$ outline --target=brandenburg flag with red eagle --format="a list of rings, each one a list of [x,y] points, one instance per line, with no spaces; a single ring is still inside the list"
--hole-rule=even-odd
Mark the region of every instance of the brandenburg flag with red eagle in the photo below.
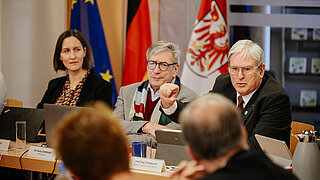
[[[184,66],[181,77],[183,84],[194,90],[197,94],[201,95],[211,90],[217,76],[223,73],[228,73],[228,61],[227,57],[229,40],[228,35],[228,29],[226,15],[226,0],[202,0],[196,21],[189,43]]]

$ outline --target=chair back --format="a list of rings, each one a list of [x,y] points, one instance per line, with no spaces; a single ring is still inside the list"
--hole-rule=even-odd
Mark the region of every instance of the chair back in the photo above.
[[[6,106],[13,107],[23,107],[23,102],[22,101],[13,99],[7,98]]]
[[[293,121],[292,121],[291,125],[290,146],[290,151],[293,156],[296,148],[297,142],[298,144],[298,139],[291,134],[301,133],[304,130],[313,130],[314,132],[314,126],[309,124]]]

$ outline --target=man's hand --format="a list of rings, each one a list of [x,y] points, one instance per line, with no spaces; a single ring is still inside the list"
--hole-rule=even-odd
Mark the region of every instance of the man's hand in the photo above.
[[[151,134],[152,135],[155,137],[155,130],[160,129],[169,129],[166,127],[155,123],[149,122],[145,124],[142,128],[142,132]]]
[[[189,162],[187,161],[182,161],[179,165],[178,164],[179,168],[171,174],[172,179],[175,180],[187,180],[198,179],[204,177],[207,173],[205,170],[204,166],[199,164],[195,161],[194,160]]]
[[[169,108],[173,105],[176,100],[176,98],[179,92],[179,86],[178,86],[175,84],[167,83],[160,86],[159,94],[161,99],[161,105],[164,109],[168,109]]]

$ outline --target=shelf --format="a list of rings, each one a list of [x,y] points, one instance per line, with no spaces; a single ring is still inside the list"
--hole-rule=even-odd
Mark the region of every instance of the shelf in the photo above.
[[[295,51],[303,52],[315,52],[317,53],[320,47],[320,41],[306,40],[296,41],[298,40],[286,40],[286,51],[289,52],[297,52]]]
[[[285,73],[285,79],[289,82],[291,82],[296,81],[297,85],[298,86],[300,86],[297,84],[301,83],[303,84],[307,83],[318,84],[320,81],[320,75],[318,74],[313,74],[309,73],[305,74],[299,74]],[[320,86],[316,86],[318,87]],[[296,87],[298,88],[300,87]],[[315,88],[317,89],[319,88]]]
[[[305,43],[313,43],[317,44],[320,43],[320,40],[313,40],[312,38],[304,40],[296,40],[292,39],[289,37],[290,38],[285,38],[286,43],[298,44]]]
[[[315,113],[320,112],[320,106],[312,107],[301,107],[298,105],[292,105],[292,111],[295,112],[313,112]]]
[[[293,73],[290,73],[286,72],[285,75],[294,76],[309,76],[320,77],[320,74],[306,73],[295,73],[297,74]]]
[[[312,59],[320,57],[320,41],[318,37],[318,32],[316,32],[314,28],[310,28],[298,29],[292,27],[282,28],[282,54],[283,58],[281,63],[282,71],[281,77],[282,83],[289,95],[290,99],[292,111],[292,119],[302,122],[313,124],[315,119],[320,118],[320,103],[319,99],[320,93],[320,74],[311,73],[313,69],[318,68],[318,66],[314,66]],[[307,98],[301,98],[301,96],[306,97],[303,92],[307,90],[313,91],[317,91],[316,103],[317,107],[300,107],[300,101]],[[320,14],[319,7],[313,8],[288,7],[284,7],[285,12],[289,14],[309,14],[316,15]],[[303,70],[306,73],[298,73],[300,74],[291,73],[290,69],[294,70],[297,69]],[[293,57],[297,57],[297,63],[294,61],[292,61]],[[298,58],[305,59],[299,63]],[[308,96],[308,100],[312,98]],[[314,95],[311,97],[314,99]]]

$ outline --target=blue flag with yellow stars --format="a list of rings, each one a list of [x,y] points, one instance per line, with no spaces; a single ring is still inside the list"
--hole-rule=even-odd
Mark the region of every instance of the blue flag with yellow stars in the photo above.
[[[86,40],[90,42],[93,52],[95,67],[93,67],[94,72],[100,77],[107,81],[111,83],[113,87],[113,107],[115,103],[117,96],[117,91],[114,79],[111,65],[108,51],[103,29],[100,16],[99,11],[96,0],[71,0],[71,16],[70,29],[76,29],[80,31],[86,39]]]

